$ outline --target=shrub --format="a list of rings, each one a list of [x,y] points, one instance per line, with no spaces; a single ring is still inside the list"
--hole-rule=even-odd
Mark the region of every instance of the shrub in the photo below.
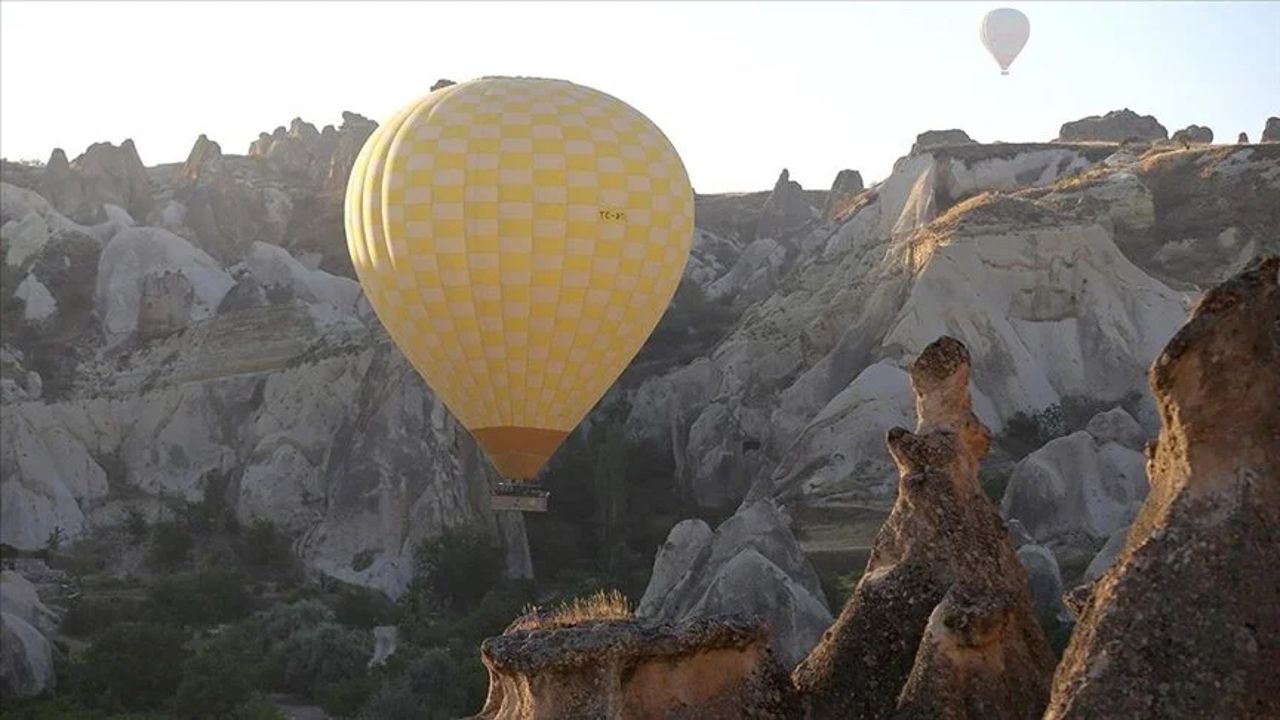
[[[61,632],[74,638],[87,638],[102,632],[111,626],[123,622],[143,620],[144,614],[139,602],[121,598],[101,598],[82,595],[70,603],[60,625]]]
[[[88,706],[112,712],[133,712],[153,710],[161,707],[173,697],[182,679],[182,668],[188,653],[184,648],[186,634],[171,626],[148,623],[122,623],[107,629],[86,651],[82,661],[75,666],[74,673],[82,702]]]
[[[250,524],[245,533],[241,545],[241,558],[251,566],[263,569],[284,569],[290,564],[291,554],[288,540],[269,519],[255,518]]]
[[[157,618],[173,624],[204,627],[241,619],[250,613],[250,598],[245,587],[246,578],[238,572],[220,567],[212,567],[189,573],[182,573],[161,578],[153,582],[148,589],[148,604]]]
[[[277,605],[258,617],[254,624],[258,632],[258,636],[264,645],[271,646],[281,643],[299,633],[317,628],[334,620],[334,613],[321,602],[309,599],[299,601],[286,605]]]
[[[127,534],[134,545],[138,544],[145,540],[149,530],[147,521],[145,516],[140,510],[135,507],[131,507],[126,511],[124,525]]]
[[[535,606],[530,606],[525,609],[523,616],[511,625],[516,629],[530,629],[564,627],[590,621],[612,619],[625,619],[633,616],[633,610],[627,597],[617,590],[604,591],[600,590],[588,596],[572,598],[561,603],[558,607],[546,612]]]
[[[416,572],[415,583],[419,583],[426,594],[443,608],[467,607],[475,603],[497,584],[502,572],[504,561],[501,550],[493,545],[482,533],[469,529],[447,528],[440,536],[423,540],[418,546],[415,553]]]
[[[275,648],[272,653],[272,663],[278,670],[278,676],[285,689],[311,700],[319,699],[321,691],[346,679],[365,675],[367,662],[372,653],[372,642],[369,633],[350,629],[331,623],[323,623],[315,627],[297,632]]]
[[[228,720],[290,720],[281,709],[265,697],[255,696],[247,702],[234,710],[230,715]]]
[[[331,715],[339,717],[350,717],[356,715],[369,701],[376,687],[374,679],[366,675],[360,675],[347,678],[320,688],[316,700],[318,705]]]
[[[336,619],[339,624],[356,627],[369,628],[390,623],[393,616],[393,605],[382,593],[364,588],[345,588],[340,594],[335,604]]]
[[[254,689],[255,673],[254,660],[245,644],[232,634],[227,637],[219,637],[208,643],[183,664],[183,678],[177,690],[175,706],[180,717],[196,720],[220,718],[231,714],[241,706],[249,702]]]
[[[166,521],[155,524],[151,542],[150,560],[157,569],[164,571],[170,571],[187,562],[194,545],[194,538],[186,526],[172,521]]]

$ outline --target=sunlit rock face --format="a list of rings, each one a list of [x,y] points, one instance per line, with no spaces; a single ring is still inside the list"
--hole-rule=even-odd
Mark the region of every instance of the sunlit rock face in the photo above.
[[[928,345],[909,368],[918,419],[915,433],[897,426],[887,433],[887,444],[900,474],[898,501],[879,532],[867,570],[839,617],[812,653],[792,673],[808,718],[1022,718],[1038,716],[1046,701],[1054,661],[1033,612],[1027,577],[998,514],[977,484],[977,468],[990,445],[990,433],[973,412],[969,392],[970,357],[963,343],[946,336]]]
[[[490,683],[486,704],[476,720],[550,720],[554,718],[668,718],[675,720],[798,717],[786,673],[772,655],[764,626],[757,621],[721,616],[674,624],[629,620],[589,620],[566,627],[521,627],[519,622],[501,636],[484,641],[480,655],[489,671]]]
[[[1275,582],[1275,559],[1280,553],[1280,398],[1280,257],[1255,260],[1244,271],[1205,294],[1186,323],[1151,366],[1150,383],[1160,411],[1161,431],[1146,455],[1151,492],[1111,567],[1103,572],[1081,604],[1079,622],[1056,676],[1047,718],[1139,717],[1272,717],[1280,715],[1280,648],[1272,641],[1280,635],[1280,583]]]

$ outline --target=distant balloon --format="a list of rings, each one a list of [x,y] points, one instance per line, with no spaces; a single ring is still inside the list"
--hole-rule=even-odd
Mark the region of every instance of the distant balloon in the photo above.
[[[980,28],[980,37],[984,45],[1000,66],[1003,75],[1007,75],[1009,67],[1025,46],[1029,36],[1030,27],[1027,17],[1019,10],[1008,8],[1000,8],[990,12],[983,18]]]

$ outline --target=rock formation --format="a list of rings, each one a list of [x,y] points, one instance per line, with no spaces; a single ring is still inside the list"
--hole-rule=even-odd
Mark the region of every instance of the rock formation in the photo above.
[[[1058,142],[1079,142],[1083,141],[1120,142],[1133,138],[1148,140],[1168,140],[1168,130],[1151,115],[1141,116],[1126,107],[1121,110],[1111,111],[1102,116],[1091,116],[1064,124],[1060,127]]]
[[[910,367],[919,420],[915,434],[900,427],[888,431],[887,442],[900,474],[899,498],[878,536],[867,570],[833,627],[792,675],[809,718],[1024,718],[1036,716],[1046,701],[1054,662],[1029,600],[1027,576],[1012,547],[1002,521],[977,484],[977,468],[989,445],[990,433],[973,413],[968,392],[970,356],[962,343],[946,336],[930,344]]]
[[[827,201],[822,214],[824,219],[830,220],[845,216],[852,215],[852,200],[865,189],[861,175],[858,171],[846,169],[838,173],[828,194]]]
[[[53,641],[57,623],[56,616],[41,602],[33,585],[18,573],[11,570],[0,571],[0,638],[0,692],[17,697],[27,697],[54,690],[56,682],[54,667],[55,651]]]
[[[454,81],[442,78],[437,80],[429,89],[433,92],[439,89],[457,84]]]
[[[1259,718],[1280,716],[1280,584],[1275,581],[1275,559],[1280,556],[1280,377],[1280,259],[1274,256],[1253,262],[1241,274],[1208,291],[1151,368],[1150,383],[1160,411],[1161,433],[1147,452],[1151,492],[1114,565],[1095,584],[1055,678],[1053,695],[1046,718],[1149,717],[1222,717]]]
[[[501,636],[484,641],[480,655],[490,674],[489,692],[484,708],[473,720],[549,720],[560,718],[707,720],[736,720],[740,718],[788,718],[796,716],[786,673],[772,656],[763,624],[734,617],[698,619],[677,624],[622,620],[595,620],[565,627],[518,629],[518,623]]]
[[[1268,118],[1260,137],[1260,142],[1266,143],[1275,142],[1280,142],[1280,117],[1273,116]]]
[[[1249,138],[1247,132],[1240,132],[1237,139],[1237,144],[1249,144]]]
[[[975,144],[974,140],[969,137],[966,132],[960,129],[949,129],[945,130],[931,130],[918,134],[909,154],[914,155],[937,147],[957,145]]]
[[[669,622],[708,617],[734,612],[751,614],[765,619],[776,656],[787,669],[795,666],[815,644],[832,619],[816,573],[800,549],[783,516],[770,501],[764,500],[745,506],[713,532],[702,520],[687,520],[675,526],[656,556],[650,582],[636,612],[640,616]]]
[[[1059,562],[1074,576],[1084,568],[1111,535],[1127,527],[1137,513],[1148,491],[1142,451],[1145,436],[1136,423],[1123,409],[1116,408],[1108,413],[1096,416],[1085,429],[1051,441],[1019,462],[1011,474],[1001,504],[1003,517],[1019,520],[1037,542],[1053,550]]]
[[[103,205],[112,204],[124,209],[134,218],[143,218],[151,209],[153,201],[151,189],[146,172],[132,140],[126,140],[118,147],[110,143],[95,143],[72,162],[68,162],[65,152],[61,149],[55,149],[46,165],[38,188],[57,210],[77,222],[87,224],[102,222],[108,218]]]
[[[1214,134],[1210,128],[1193,124],[1175,132],[1170,139],[1175,142],[1186,144],[1209,144],[1213,142]]]
[[[789,170],[783,169],[775,185],[773,191],[764,204],[758,222],[756,233],[756,239],[777,239],[782,235],[793,231],[813,219],[814,211],[800,184],[789,179]]]

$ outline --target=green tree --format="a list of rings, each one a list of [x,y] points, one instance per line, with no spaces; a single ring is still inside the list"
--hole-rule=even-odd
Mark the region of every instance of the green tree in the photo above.
[[[200,720],[226,717],[250,701],[257,676],[256,660],[249,645],[234,629],[207,643],[185,662],[182,669],[182,681],[177,690],[175,707],[180,717]]]
[[[626,541],[626,528],[624,522],[627,497],[626,477],[627,473],[627,440],[622,427],[618,424],[610,424],[605,431],[603,441],[597,453],[593,475],[597,528],[599,535],[598,560],[601,567],[608,575],[616,571],[620,553]]]
[[[180,573],[160,578],[148,587],[148,605],[157,618],[172,624],[203,627],[234,621],[249,615],[251,600],[246,588],[246,578],[237,571],[223,567],[206,567],[194,572]]]
[[[352,677],[364,676],[372,650],[372,640],[367,632],[354,630],[330,623],[323,623],[313,628],[306,629],[294,634],[272,651],[272,662],[278,669],[278,676],[285,689],[311,700],[319,699],[322,691]]]
[[[467,528],[447,528],[438,537],[422,540],[415,552],[416,576],[414,582],[419,584],[427,596],[444,608],[461,608],[471,606],[496,585],[503,571],[503,557],[500,549],[480,532]]]
[[[138,712],[158,709],[171,700],[182,680],[183,665],[187,657],[185,634],[175,627],[151,623],[122,623],[108,629],[91,645],[75,668],[76,683],[82,701],[85,705],[111,712]]]

